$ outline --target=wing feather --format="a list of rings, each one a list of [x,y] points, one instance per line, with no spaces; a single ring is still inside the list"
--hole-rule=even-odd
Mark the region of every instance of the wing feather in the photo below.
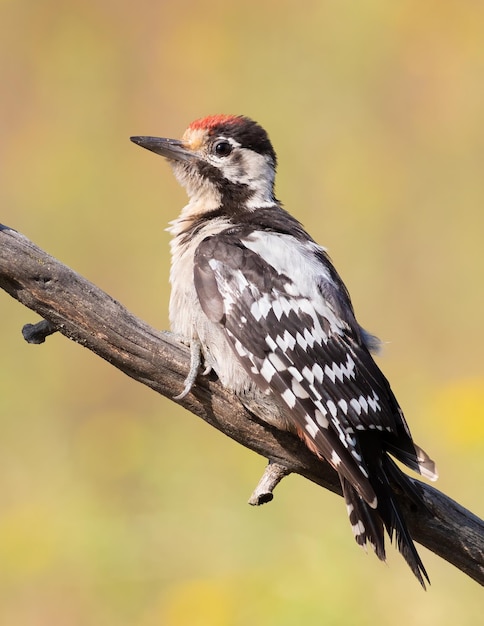
[[[368,470],[356,431],[380,431],[398,442],[407,431],[401,412],[386,380],[370,355],[354,315],[346,290],[332,268],[321,260],[322,250],[311,241],[302,244],[288,235],[256,232],[242,236],[235,228],[207,238],[200,244],[195,255],[194,275],[196,288],[202,309],[210,320],[222,326],[235,355],[251,378],[262,390],[273,393],[284,400],[297,431],[320,456],[324,458],[355,487],[368,504],[376,506],[375,492],[368,478]],[[411,439],[405,454],[412,454]]]

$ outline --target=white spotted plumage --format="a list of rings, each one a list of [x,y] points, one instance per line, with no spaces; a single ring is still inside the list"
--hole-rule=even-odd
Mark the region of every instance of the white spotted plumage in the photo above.
[[[419,491],[393,461],[390,455],[431,479],[437,478],[433,462],[413,441],[402,412],[386,380],[370,354],[377,341],[357,324],[348,293],[324,249],[315,243],[299,223],[283,209],[273,194],[276,156],[265,130],[244,116],[221,116],[206,117],[191,124],[181,141],[138,136],[133,141],[169,159],[179,181],[185,186],[191,200],[173,224],[170,318],[173,331],[186,337],[196,348],[199,344],[206,364],[216,372],[224,386],[232,390],[252,412],[279,428],[295,431],[315,454],[329,462],[339,475],[354,536],[359,546],[371,545],[379,558],[385,559],[384,532],[386,528],[422,585],[427,575],[410,536],[392,489],[395,484],[421,506]],[[197,370],[190,372],[184,393],[188,391],[196,376]]]
[[[249,375],[262,378],[266,389],[278,392],[288,408],[294,410],[295,429],[312,438],[311,446],[331,463],[336,457],[339,471],[354,481],[355,461],[360,474],[358,487],[371,503],[376,497],[367,481],[368,471],[358,450],[358,441],[351,435],[354,431],[353,420],[357,414],[364,413],[378,422],[376,415],[382,409],[377,401],[378,393],[367,384],[368,393],[355,398],[348,394],[350,388],[345,384],[357,378],[356,351],[362,349],[350,324],[339,317],[333,306],[321,296],[323,292],[338,291],[338,286],[317,256],[324,258],[324,251],[311,241],[301,242],[291,235],[253,230],[248,236],[236,238],[238,229],[231,227],[228,237],[235,241],[224,244],[224,231],[218,235],[218,256],[214,257],[205,251],[206,246],[213,246],[214,239],[207,240],[197,248],[195,263],[197,268],[208,265],[222,303],[225,332]],[[230,248],[236,245],[258,263],[260,272],[270,277],[271,291],[263,292],[248,280],[240,280],[240,267],[231,267]],[[331,452],[318,448],[321,428],[330,429],[323,437],[332,444]],[[223,362],[214,366],[223,380],[227,378]],[[328,358],[327,343],[334,344],[333,351],[337,359]],[[324,417],[324,427],[315,420],[315,410]],[[296,325],[293,318],[303,321],[303,326]],[[248,321],[240,325],[242,317]],[[316,362],[311,352],[319,357]],[[261,345],[264,356],[260,359]],[[202,302],[208,308],[211,304]]]

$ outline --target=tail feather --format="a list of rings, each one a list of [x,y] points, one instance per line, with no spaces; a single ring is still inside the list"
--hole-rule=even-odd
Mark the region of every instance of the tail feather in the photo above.
[[[347,507],[349,518],[356,541],[359,545],[365,548],[368,542],[371,546],[380,560],[385,561],[384,529],[386,529],[391,542],[395,538],[395,544],[412,571],[424,589],[426,589],[425,581],[430,582],[427,573],[413,542],[397,500],[391,487],[391,483],[395,484],[410,496],[412,500],[421,503],[420,494],[412,482],[396,465],[388,455],[384,455],[382,465],[375,481],[374,486],[378,501],[376,509],[369,506],[346,479],[341,478],[342,488]]]
[[[407,449],[404,449],[400,440],[398,445],[395,445],[391,442],[387,442],[387,450],[408,467],[432,481],[436,481],[438,478],[438,472],[434,462],[423,449],[412,442],[409,442]]]
[[[388,501],[391,508],[391,526],[395,533],[397,547],[414,574],[417,578],[424,589],[426,588],[425,579],[430,585],[430,580],[416,548],[404,519],[397,501],[394,496],[390,483],[392,482],[398,485],[412,500],[418,504],[422,504],[422,500],[418,491],[412,482],[397,466],[389,456],[385,455],[383,472],[384,471],[386,487],[388,491],[389,495]],[[393,533],[389,531],[390,540],[393,540]]]
[[[438,478],[438,472],[434,462],[427,454],[423,449],[416,445],[415,446],[420,474],[426,477],[432,481],[436,481]]]
[[[370,507],[351,484],[345,478],[340,477],[341,482],[349,519],[356,542],[359,545],[366,550],[367,542],[371,546],[380,560],[385,561],[386,559],[384,540],[384,529],[382,521],[376,510]]]

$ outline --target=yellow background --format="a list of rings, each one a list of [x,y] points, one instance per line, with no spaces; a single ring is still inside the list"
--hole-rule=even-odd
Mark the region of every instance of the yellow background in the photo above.
[[[186,200],[164,160],[129,143],[129,135],[179,136],[191,120],[207,114],[225,112],[248,114],[268,129],[279,156],[278,196],[330,253],[350,290],[360,322],[386,341],[380,363],[402,404],[416,440],[437,460],[441,476],[438,487],[479,515],[483,515],[484,370],[483,366],[484,174],[484,4],[469,0],[409,1],[223,1],[0,0],[0,219],[106,290],[155,327],[167,328],[169,238],[164,229]],[[29,346],[21,339],[20,328],[37,317],[4,294],[0,294],[0,623],[18,626],[111,626],[374,625],[474,625],[482,621],[483,589],[451,566],[420,548],[433,585],[425,594],[392,547],[388,567],[356,548],[341,500],[295,476],[283,481],[272,504],[256,510],[246,504],[265,462],[59,335],[42,346]]]

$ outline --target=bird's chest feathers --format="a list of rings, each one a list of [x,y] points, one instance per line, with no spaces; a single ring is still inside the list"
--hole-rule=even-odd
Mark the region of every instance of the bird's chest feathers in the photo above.
[[[192,337],[194,329],[194,320],[200,317],[201,309],[195,289],[193,275],[195,251],[202,240],[209,236],[219,233],[229,225],[227,220],[223,218],[214,218],[201,226],[196,216],[184,216],[172,222],[168,230],[174,235],[171,244],[171,251],[172,257],[170,274],[171,292],[169,312],[172,331],[188,338]]]

